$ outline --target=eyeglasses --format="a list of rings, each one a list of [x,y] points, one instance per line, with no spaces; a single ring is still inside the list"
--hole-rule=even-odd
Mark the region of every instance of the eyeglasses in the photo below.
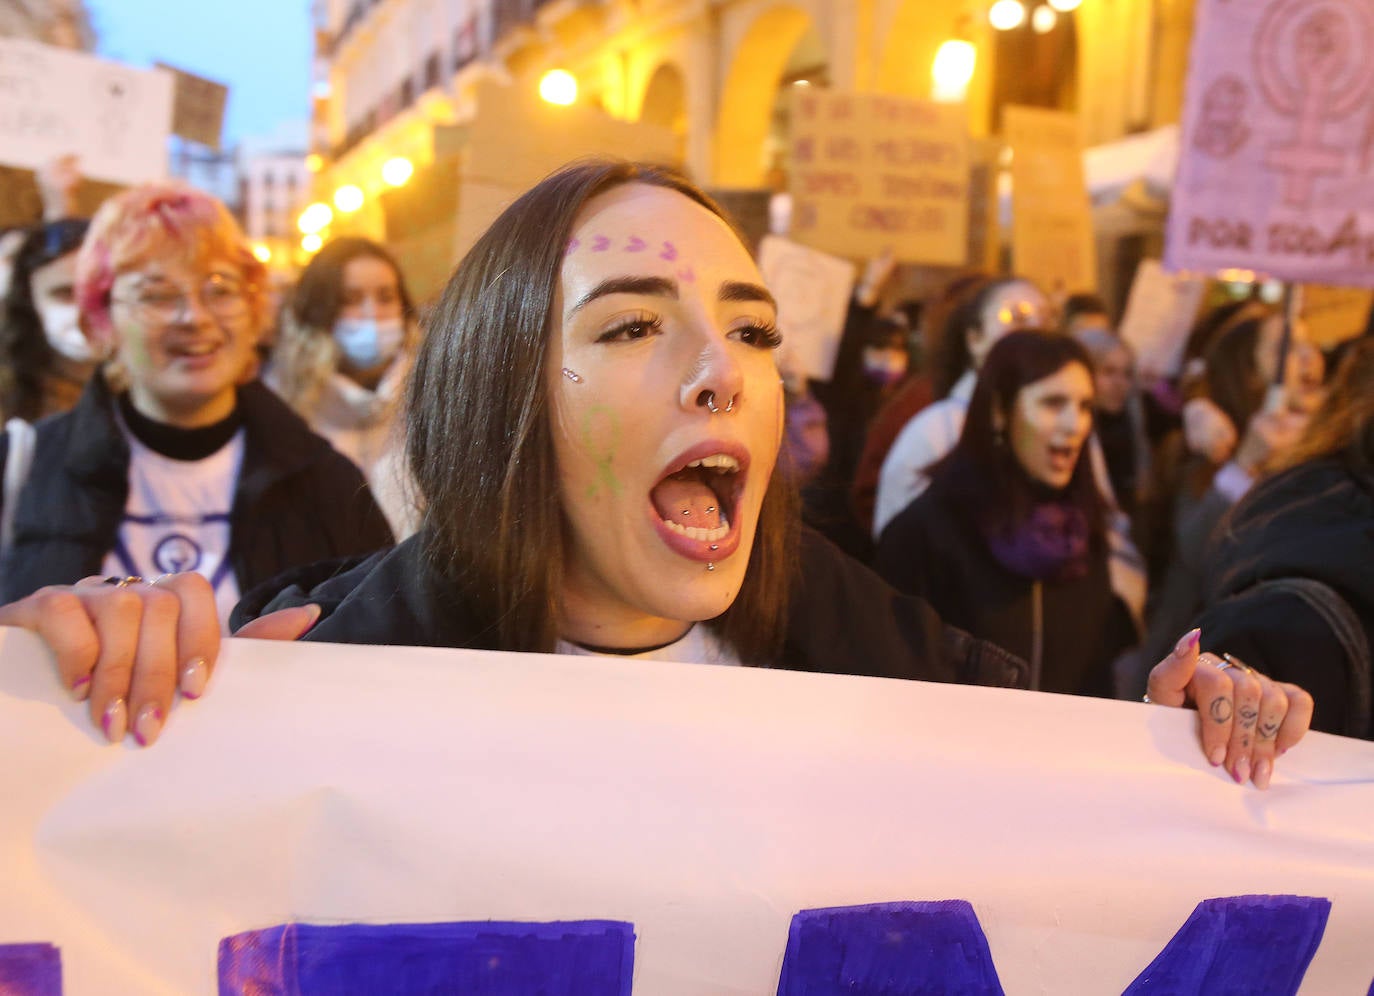
[[[207,278],[194,293],[197,301],[214,317],[221,320],[233,320],[243,317],[249,310],[249,294],[253,287],[232,276],[213,274]],[[111,296],[111,300],[139,308],[146,314],[162,322],[170,323],[182,320],[190,311],[191,296],[181,290],[169,287],[155,286],[138,290],[131,296]]]

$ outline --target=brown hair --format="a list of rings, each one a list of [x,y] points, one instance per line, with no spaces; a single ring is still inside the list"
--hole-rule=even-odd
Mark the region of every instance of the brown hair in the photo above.
[[[455,585],[480,630],[479,641],[495,649],[552,652],[558,638],[559,599],[564,571],[564,522],[545,375],[563,256],[577,216],[592,197],[625,184],[641,183],[676,191],[729,222],[711,198],[672,169],[614,160],[591,160],[563,167],[516,200],[496,220],[460,263],[427,321],[427,333],[418,350],[408,395],[408,456],[425,503],[425,548],[431,563]],[[769,483],[745,579],[732,607],[710,624],[746,663],[771,663],[781,648],[794,563],[798,517],[795,490],[781,468]]]
[[[1021,330],[1002,336],[989,352],[980,372],[960,438],[952,452],[931,469],[931,477],[944,477],[964,497],[975,520],[989,532],[1018,528],[1031,512],[1041,489],[1025,472],[997,426],[998,413],[1009,421],[1022,389],[1076,363],[1092,377],[1094,367],[1087,349],[1072,337],[1045,330]],[[1063,496],[1084,511],[1095,543],[1103,544],[1106,530],[1106,507],[1095,479],[1088,445],[1085,441]]]
[[[1302,438],[1282,459],[1278,469],[1285,469],[1308,460],[1326,457],[1343,457],[1354,466],[1369,469],[1374,468],[1374,339],[1366,338],[1351,347],[1339,367],[1324,401],[1312,418]]]
[[[285,400],[300,412],[312,412],[323,388],[338,367],[340,354],[332,332],[343,306],[344,272],[348,263],[359,258],[375,258],[388,265],[395,275],[406,329],[406,349],[411,348],[418,337],[414,305],[398,263],[383,245],[361,237],[341,237],[330,241],[314,257],[302,273],[282,316],[274,351],[270,380]]]

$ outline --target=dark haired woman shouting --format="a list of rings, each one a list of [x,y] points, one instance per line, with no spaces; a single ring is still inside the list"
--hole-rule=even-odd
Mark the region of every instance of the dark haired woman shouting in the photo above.
[[[1083,346],[1067,336],[1027,330],[1008,334],[993,347],[984,363],[959,443],[933,470],[931,487],[893,520],[881,539],[876,564],[879,572],[898,589],[928,598],[945,620],[1030,660],[1033,687],[1049,691],[1110,696],[1110,662],[1135,640],[1129,612],[1110,590],[1104,505],[1088,459],[1081,458],[1092,427],[1095,391],[1091,362]]]
[[[940,621],[926,601],[901,596],[813,534],[800,534],[794,493],[775,465],[783,427],[783,393],[774,359],[777,309],[744,243],[706,195],[673,172],[620,161],[575,164],[548,178],[513,203],[474,246],[451,279],[419,351],[408,397],[408,455],[426,505],[424,525],[414,537],[344,573],[304,571],[239,635],[293,637],[313,623],[308,640],[630,656],[856,674],[1027,685],[1025,663]],[[95,580],[0,607],[0,623],[36,628],[55,647],[61,678],[70,688],[101,672],[101,695],[126,694],[93,651],[147,599],[173,593],[134,582],[121,588]],[[1277,690],[1265,680],[1198,665],[1196,646],[1187,639],[1154,673],[1151,697],[1180,706],[1188,698],[1260,699],[1281,719],[1285,746],[1306,728],[1301,690]],[[167,662],[195,653],[212,661],[218,642],[212,630],[176,626],[206,613],[205,601],[192,589],[178,589],[174,611],[141,624],[163,628],[133,655],[138,694],[172,704]],[[1205,748],[1248,760],[1256,752],[1226,723],[1204,727]],[[253,615],[264,599],[248,596],[238,614]]]

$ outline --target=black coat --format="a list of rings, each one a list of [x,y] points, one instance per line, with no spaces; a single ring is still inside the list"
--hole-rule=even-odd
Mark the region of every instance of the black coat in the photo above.
[[[254,382],[239,389],[238,402],[246,443],[231,510],[229,559],[241,591],[291,568],[323,559],[373,551],[392,544],[393,538],[358,469],[320,437],[268,389]],[[105,557],[113,547],[127,502],[130,450],[115,417],[116,400],[101,377],[95,376],[72,411],[38,422],[32,465],[15,513],[13,539],[0,565],[0,602],[10,602],[51,584],[69,584],[100,571]],[[8,439],[0,435],[0,467],[7,456]]]
[[[1208,555],[1207,607],[1200,619],[1203,649],[1229,652],[1275,679],[1299,684],[1314,696],[1313,729],[1348,735],[1374,737],[1370,651],[1374,643],[1374,473],[1335,458],[1307,462],[1259,483],[1238,503],[1216,531]]]
[[[1105,545],[1091,554],[1088,575],[1075,581],[1038,583],[1007,568],[994,557],[965,500],[945,477],[937,474],[928,488],[888,524],[880,539],[875,563],[878,573],[897,589],[928,599],[944,620],[1031,662],[1040,661],[1039,674],[1032,673],[1031,687],[1046,691],[1109,697],[1112,693],[1111,662],[1134,642],[1134,630],[1128,611],[1111,590]],[[1036,598],[1040,598],[1040,655],[1036,655]]]
[[[1027,663],[942,622],[926,601],[897,594],[868,569],[845,555],[817,533],[806,529],[802,536],[799,576],[793,591],[784,650],[777,660],[748,663],[795,670],[1026,688],[1029,677]],[[449,584],[430,567],[423,555],[423,531],[388,552],[341,570],[327,564],[301,570],[246,595],[233,614],[232,629],[264,612],[309,603],[320,604],[323,616],[304,639],[344,643],[497,649],[491,631],[484,631]]]

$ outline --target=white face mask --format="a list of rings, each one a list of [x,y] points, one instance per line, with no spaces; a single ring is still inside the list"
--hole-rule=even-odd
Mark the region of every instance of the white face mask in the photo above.
[[[92,363],[96,358],[87,338],[80,329],[78,319],[78,307],[74,304],[48,302],[36,305],[49,345],[59,354],[67,360],[79,363]]]
[[[404,324],[401,318],[381,320],[367,318],[363,319],[338,319],[332,333],[344,356],[353,367],[364,370],[374,368],[380,364],[391,360],[399,351],[404,339]]]

